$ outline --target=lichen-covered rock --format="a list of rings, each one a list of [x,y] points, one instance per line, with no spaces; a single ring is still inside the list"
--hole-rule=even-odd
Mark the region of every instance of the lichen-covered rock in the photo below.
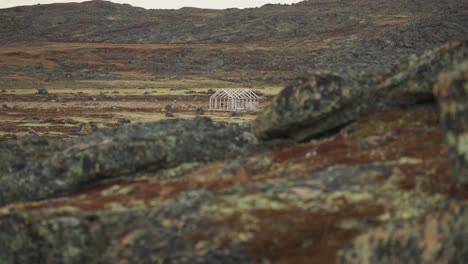
[[[452,174],[459,184],[468,188],[468,60],[463,63],[455,65],[452,71],[442,74],[439,78],[439,82],[434,91],[439,103],[441,120],[445,134],[445,141],[447,145]]]
[[[380,263],[384,264],[399,263],[419,263],[423,264],[438,263],[466,263],[466,257],[468,254],[468,203],[460,204],[454,203],[448,205],[436,212],[428,214],[422,222],[415,221],[411,221],[403,223],[393,223],[373,229],[357,238],[349,248],[342,250],[339,254],[339,263]]]
[[[460,62],[468,58],[468,39],[451,43],[419,56],[413,56],[397,65],[383,75],[379,75],[369,70],[362,72],[348,71],[331,73],[327,72],[317,72],[305,77],[297,79],[276,96],[273,101],[256,119],[253,126],[256,135],[261,138],[268,139],[279,137],[289,138],[299,141],[319,136],[342,126],[354,120],[358,116],[384,106],[405,105],[411,105],[434,100],[432,89],[436,82],[438,74],[451,68],[455,62]]]
[[[371,72],[318,73],[299,80],[284,90],[255,122],[256,133],[266,139],[285,137],[300,141],[325,133],[354,120],[353,125],[327,138],[258,153],[253,150],[276,141],[259,142],[247,127],[212,123],[209,119],[199,118],[190,121],[174,120],[150,124],[134,124],[111,130],[99,130],[91,135],[60,143],[41,139],[0,145],[0,190],[0,264],[19,263],[251,263],[410,263],[463,263],[468,253],[467,190],[459,190],[454,178],[450,176],[438,113],[405,108],[380,110],[380,103],[388,103],[388,98],[377,98],[384,91],[398,102],[420,102],[433,82],[431,74],[447,71],[436,90],[441,107],[453,172],[463,170],[465,147],[466,121],[466,67],[457,63],[466,48],[454,43],[454,50],[440,53],[430,60],[408,65],[379,81]],[[435,58],[440,55],[443,62],[439,65]],[[454,145],[450,133],[457,139]]]
[[[274,98],[272,102],[257,118],[254,122],[253,128],[256,135],[262,138],[268,139],[282,137],[287,138],[291,138],[297,141],[301,141],[321,134],[330,130],[341,126],[353,120],[361,114],[368,111],[372,104],[372,102],[369,97],[370,85],[372,82],[372,75],[366,72],[360,72],[346,71],[341,73],[323,72],[318,72],[306,77],[299,78],[285,88]]]
[[[396,105],[409,105],[422,102],[434,101],[433,88],[437,81],[438,74],[451,69],[455,65],[460,63],[468,58],[468,38],[462,40],[451,42],[426,53],[420,56],[411,56],[407,59],[402,61],[391,69],[384,75],[380,77],[382,82],[378,84],[378,89],[379,98],[383,99],[387,104]]]
[[[122,236],[134,227],[144,211],[134,208],[125,212],[103,213],[98,215],[74,210],[63,210],[56,214],[44,212],[40,213],[31,212],[26,214],[24,212],[12,213],[0,216],[0,226],[2,230],[0,237],[0,263],[95,263],[99,261],[101,254],[108,248],[105,243]]]
[[[30,137],[20,141],[13,141],[7,142],[0,144],[0,177],[9,173],[20,170],[26,166],[27,162],[38,160],[50,156],[54,152],[61,150],[64,146],[64,144],[59,144],[45,138],[35,137]]]
[[[146,124],[132,125],[112,130],[103,131],[65,143],[56,151],[43,153],[40,147],[26,151],[18,150],[17,145],[4,145],[0,147],[8,151],[8,161],[12,160],[13,164],[0,171],[0,204],[4,205],[12,202],[42,199],[60,194],[71,193],[81,189],[85,186],[97,181],[126,175],[140,171],[153,171],[177,166],[186,162],[204,162],[223,159],[248,153],[257,143],[256,138],[245,128],[237,126],[222,124],[215,124],[206,118],[198,118],[188,121],[180,120]],[[34,159],[22,162],[28,156],[39,156]]]
[[[201,263],[336,263],[339,249],[352,242],[354,238],[379,226],[406,221],[416,222],[436,208],[441,208],[453,199],[452,184],[447,168],[437,116],[435,112],[385,111],[358,118],[353,129],[327,140],[315,141],[249,156],[239,155],[234,159],[210,163],[187,171],[184,177],[167,180],[153,177],[142,180],[110,182],[103,185],[89,186],[74,194],[32,202],[14,203],[0,208],[0,263],[156,263],[160,262]],[[92,140],[105,131],[86,137]],[[106,132],[119,137],[120,133]],[[373,141],[366,145],[363,140]]]

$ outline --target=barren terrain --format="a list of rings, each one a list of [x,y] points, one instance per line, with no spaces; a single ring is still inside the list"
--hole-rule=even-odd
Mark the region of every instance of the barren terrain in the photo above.
[[[464,0],[308,0],[292,5],[270,5],[249,9],[209,10],[190,8],[175,10],[149,10],[103,1],[18,7],[0,10],[0,264],[58,263],[71,264],[94,263],[275,263],[286,264],[311,263],[465,263],[468,252],[468,32],[468,2]],[[213,92],[226,87],[248,87],[263,95],[263,110],[257,113],[208,112],[208,98]]]

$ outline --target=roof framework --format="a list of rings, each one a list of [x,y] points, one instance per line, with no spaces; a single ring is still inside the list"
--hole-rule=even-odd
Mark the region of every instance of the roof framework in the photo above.
[[[247,88],[224,88],[219,90],[214,94],[210,97],[209,106],[209,110],[214,111],[259,111],[261,108],[261,97],[256,94],[251,90]]]

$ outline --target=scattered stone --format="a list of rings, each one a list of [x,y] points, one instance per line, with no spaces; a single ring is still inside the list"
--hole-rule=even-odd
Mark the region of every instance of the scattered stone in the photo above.
[[[80,122],[69,118],[67,119],[65,119],[64,122],[66,124],[71,124],[75,125],[80,123]]]
[[[47,89],[43,88],[41,88],[37,90],[36,95],[47,95],[49,94]]]
[[[203,115],[205,112],[203,108],[202,107],[198,107],[197,109],[196,107],[196,115]]]
[[[119,124],[128,124],[132,122],[128,119],[124,118],[119,118],[117,122]]]
[[[65,103],[66,102],[64,97],[58,96],[60,97],[57,97],[56,101],[60,103]]]
[[[173,111],[173,109],[172,104],[169,104],[164,107],[165,112],[165,116],[168,117],[175,117]]]
[[[172,105],[170,104],[169,104],[164,107],[165,111],[171,112],[173,109]]]
[[[79,131],[83,134],[90,134],[98,130],[98,128],[97,123],[93,122],[89,122],[85,123],[80,123],[79,127]]]

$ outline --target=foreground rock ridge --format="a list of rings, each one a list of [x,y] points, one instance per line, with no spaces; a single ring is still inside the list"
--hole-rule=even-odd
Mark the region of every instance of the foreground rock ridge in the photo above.
[[[186,163],[205,162],[235,157],[246,153],[249,147],[254,147],[257,142],[255,137],[244,128],[213,123],[207,118],[197,118],[190,121],[163,121],[158,123],[129,126],[110,131],[103,131],[56,146],[46,141],[39,143],[46,146],[37,148],[36,152],[27,148],[24,150],[16,145],[7,145],[0,148],[5,148],[3,161],[5,164],[4,169],[10,167],[0,178],[0,204],[28,200],[37,200],[60,194],[76,191],[89,183],[130,174],[140,171],[154,171],[170,168]],[[48,153],[44,148],[55,150]]]
[[[401,263],[463,263],[468,253],[467,125],[468,40],[461,40],[409,59],[384,72],[366,71],[321,71],[299,78],[281,92],[250,127],[215,123],[208,119],[177,120],[146,124],[130,124],[117,129],[97,131],[91,135],[63,142],[38,138],[0,144],[0,263]]]

